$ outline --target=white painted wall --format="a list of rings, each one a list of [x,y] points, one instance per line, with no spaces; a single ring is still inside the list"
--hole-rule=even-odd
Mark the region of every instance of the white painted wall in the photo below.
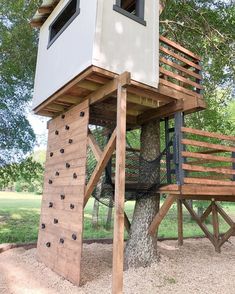
[[[40,31],[40,35],[36,73],[33,104],[33,108],[37,107],[72,79],[92,64],[105,69],[119,74],[125,71],[130,71],[133,79],[151,86],[157,87],[159,76],[158,60],[159,26],[159,9],[157,0],[145,0],[145,18],[147,27],[113,10],[113,5],[117,1],[113,0],[80,0],[80,13],[75,19],[48,49],[49,27],[58,14],[68,2],[70,0],[62,0],[43,25]]]
[[[70,0],[61,0],[59,4],[46,21],[41,28],[40,33],[35,81],[33,103],[33,108],[35,108],[43,102],[58,90],[89,66],[91,65],[92,61],[93,44],[95,35],[96,16],[97,6],[97,0],[81,0],[81,9],[80,13],[66,29],[47,50],[49,35],[49,27],[58,14]]]

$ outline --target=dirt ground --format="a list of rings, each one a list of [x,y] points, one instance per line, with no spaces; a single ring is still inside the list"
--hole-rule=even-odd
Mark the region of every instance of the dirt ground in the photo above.
[[[176,241],[166,241],[159,243],[160,262],[154,264],[149,268],[132,269],[124,273],[124,293],[133,294],[169,293],[192,294],[196,293],[231,294],[235,294],[235,237],[233,237],[230,242],[225,244],[222,248],[222,254],[216,253],[207,239],[187,240],[182,248],[178,249],[176,245]],[[73,294],[77,293],[102,294],[111,293],[111,277],[112,245],[92,244],[84,246],[82,265],[82,278],[83,286],[79,288],[60,277],[42,264],[37,262],[35,257],[36,249],[26,250],[20,248],[10,250],[0,254],[0,294]]]

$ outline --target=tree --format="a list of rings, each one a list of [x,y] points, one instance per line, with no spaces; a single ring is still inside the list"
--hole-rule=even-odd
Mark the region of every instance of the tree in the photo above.
[[[198,0],[194,1],[190,0],[162,0],[160,3],[160,14],[162,11],[160,22],[160,29],[161,33],[181,44],[199,55],[203,57],[202,66],[205,71],[203,75],[205,91],[204,93],[208,106],[208,110],[191,115],[187,120],[187,124],[204,128],[206,124],[209,130],[214,131],[222,131],[223,133],[234,132],[235,128],[234,124],[229,123],[227,115],[228,110],[226,107],[232,99],[232,87],[234,72],[232,61],[234,42],[234,36],[235,32],[233,26],[235,14],[235,8],[232,1],[215,1],[210,0],[206,1]],[[125,264],[126,268],[130,267],[147,266],[156,259],[156,245],[155,240],[148,235],[148,228],[154,216],[158,210],[159,198],[158,195],[136,201],[130,236],[125,249]],[[159,132],[158,121],[151,124],[142,126],[141,137],[141,150],[143,155],[150,159],[159,154],[159,142],[160,136]],[[149,155],[150,150],[154,153]]]
[[[1,1],[0,6],[1,17],[0,20],[0,81],[1,86],[0,91],[0,166],[20,159],[25,154],[31,150],[34,144],[35,136],[33,131],[26,117],[28,104],[31,99],[32,93],[36,55],[37,33],[30,28],[29,21],[35,11],[39,1],[15,0],[17,1]]]

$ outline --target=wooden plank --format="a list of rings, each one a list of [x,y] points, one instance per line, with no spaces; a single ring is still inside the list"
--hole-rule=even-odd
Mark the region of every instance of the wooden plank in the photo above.
[[[233,219],[229,217],[229,216],[217,202],[216,206],[217,204],[217,210],[219,213],[228,224],[229,226],[233,227],[235,225]]]
[[[178,246],[182,246],[183,244],[183,212],[182,201],[181,199],[177,199],[177,212],[178,228]]]
[[[124,246],[124,215],[125,193],[125,174],[126,140],[126,113],[127,93],[127,89],[123,88],[120,82],[118,86],[117,105],[117,128],[116,151],[116,158],[115,181],[115,202],[114,225],[113,252],[113,261],[112,284],[112,294],[119,294],[123,292],[123,278]]]
[[[180,71],[181,72],[183,72],[190,76],[194,77],[200,80],[202,80],[202,76],[201,75],[196,73],[193,71],[186,69],[186,68],[163,57],[160,57],[160,62],[161,62],[174,68]]]
[[[182,127],[182,132],[198,135],[206,137],[214,138],[218,139],[231,141],[235,141],[235,136],[231,136],[219,134],[220,133],[211,132],[200,130],[194,129],[192,128]]]
[[[201,85],[197,83],[192,81],[193,80],[188,79],[177,74],[165,69],[162,67],[159,68],[160,72],[161,73],[165,75],[173,78],[179,81],[182,81],[184,83],[194,87],[198,89],[203,89],[203,85],[202,87]]]
[[[226,186],[235,186],[235,182],[229,181],[210,180],[202,178],[185,178],[184,181],[186,184],[194,184],[209,185]]]
[[[202,59],[199,56],[187,49],[171,40],[170,40],[167,38],[161,35],[160,34],[160,38],[159,36],[160,41],[181,52],[187,55],[192,58],[197,60],[199,61]]]
[[[88,183],[86,187],[85,195],[84,200],[84,207],[89,199],[89,198],[99,180],[100,177],[106,166],[108,162],[111,157],[114,150],[115,149],[116,137],[117,130],[115,129],[113,132],[111,137],[108,143],[105,147],[101,157],[99,161],[96,166],[95,170],[94,170]]]
[[[234,226],[230,228],[222,237],[219,243],[219,247],[220,247],[227,241],[228,241],[229,238],[234,235],[235,230]]]
[[[90,129],[89,128],[88,139],[88,143],[97,161],[99,161],[102,155],[102,152],[97,142]]]
[[[220,195],[220,196],[224,195],[231,196],[235,196],[235,190],[233,187],[223,186],[207,186],[195,185],[197,184],[191,185],[191,184],[189,185],[183,185],[181,188],[181,190],[182,194],[189,195],[212,195],[210,196],[216,195]]]
[[[154,236],[155,233],[163,219],[166,215],[174,202],[176,198],[175,199],[175,195],[170,195],[172,194],[168,195],[161,207],[159,211],[154,218],[150,226],[148,231],[150,235]]]
[[[187,202],[186,200],[182,200],[182,201],[184,205],[187,209],[193,218],[197,223],[202,230],[214,246],[215,246],[214,238],[212,234],[209,231],[206,226],[206,225],[203,224],[200,219],[194,211]]]
[[[166,48],[162,46],[160,46],[160,51],[177,59],[190,66],[199,70],[202,70],[201,66],[193,62],[178,54],[173,52],[173,51]]]
[[[235,175],[235,170],[234,170],[227,168],[222,168],[218,167],[214,168],[214,167],[201,166],[189,164],[183,164],[182,167],[184,170],[198,172],[212,172],[222,174]]]
[[[201,217],[200,218],[201,222],[204,222],[210,214],[212,211],[212,205],[211,203],[203,213]]]
[[[194,140],[184,139],[180,142],[185,145],[189,145],[193,146],[209,148],[218,150],[223,151],[231,152],[235,152],[235,147],[225,146],[226,145],[215,144],[204,142]]]
[[[173,114],[178,111],[180,111],[182,110],[184,105],[183,100],[177,100],[179,101],[174,101],[159,107],[160,108],[155,109],[151,109],[146,111],[137,117],[137,123],[141,125],[144,123],[145,123],[157,118],[162,118],[167,117]]]
[[[215,244],[215,248],[216,252],[220,253],[219,238],[220,237],[219,234],[219,223],[217,207],[215,201],[212,201],[212,214],[213,228]]]
[[[165,80],[161,78],[159,80],[160,84],[166,85],[168,87],[172,88],[177,91],[180,92],[187,94],[190,96],[194,96],[199,98],[203,98],[203,96],[192,90],[187,89],[172,82]],[[178,94],[178,99],[180,99],[183,97],[179,97],[179,92]],[[190,98],[189,96],[188,98]]]
[[[202,160],[214,161],[218,162],[222,162],[235,163],[235,158],[228,157],[222,156],[216,156],[202,153],[192,152],[183,151],[182,154],[183,157],[196,158],[201,159],[202,162],[205,162]],[[194,163],[195,165],[195,162]]]

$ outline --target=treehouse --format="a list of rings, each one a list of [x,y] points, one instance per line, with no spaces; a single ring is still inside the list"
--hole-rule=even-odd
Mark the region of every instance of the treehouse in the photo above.
[[[44,0],[31,21],[32,26],[40,29],[38,54],[33,102],[34,112],[39,115],[50,117],[48,125],[48,146],[45,170],[44,187],[38,244],[38,258],[59,274],[78,285],[80,281],[80,265],[82,250],[83,210],[91,195],[104,203],[115,206],[114,244],[113,253],[113,293],[121,293],[123,265],[123,237],[124,225],[129,231],[130,223],[124,211],[124,200],[135,200],[139,198],[162,194],[168,195],[149,228],[149,234],[155,235],[158,227],[173,203],[177,200],[179,244],[183,243],[182,205],[184,205],[218,251],[227,239],[235,233],[233,220],[226,214],[217,201],[235,201],[235,137],[212,133],[186,127],[184,118],[192,113],[206,108],[203,92],[200,60],[199,56],[164,36],[159,36],[159,9],[157,0],[120,0],[106,1],[64,0],[58,1]],[[140,149],[126,140],[144,125],[158,118],[164,126],[164,138],[159,156],[150,162],[140,154]],[[188,205],[188,200],[208,200],[212,202],[201,217]],[[219,233],[218,213],[222,216],[231,228],[222,237]],[[210,232],[203,221],[212,213],[214,233]],[[105,187],[100,194],[96,188],[101,181],[105,182]],[[143,167],[146,171],[144,180],[141,174]],[[95,132],[94,126],[99,126],[99,134]]]

